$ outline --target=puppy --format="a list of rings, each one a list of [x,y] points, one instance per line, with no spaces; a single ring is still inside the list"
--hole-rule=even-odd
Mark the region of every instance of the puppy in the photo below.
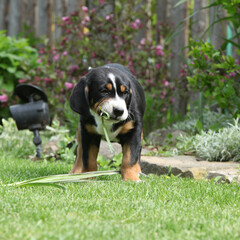
[[[79,173],[97,170],[97,164],[96,160],[98,155],[101,138],[105,137],[102,124],[102,115],[108,113],[109,119],[103,121],[111,141],[116,141],[121,143],[123,155],[121,169],[122,180],[139,181],[139,173],[142,171],[139,164],[141,151],[141,143],[143,131],[143,118],[146,104],[144,92],[142,87],[136,79],[126,68],[119,64],[108,64],[101,67],[90,69],[88,73],[82,77],[73,90],[70,100],[70,106],[72,110],[80,114],[80,120],[78,128],[77,137],[78,144],[77,155],[74,165],[70,173]]]

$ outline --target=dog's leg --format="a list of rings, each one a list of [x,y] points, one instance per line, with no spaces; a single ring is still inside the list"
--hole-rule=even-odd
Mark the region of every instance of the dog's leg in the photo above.
[[[80,123],[78,124],[77,139],[78,145],[77,150],[77,154],[76,159],[74,165],[72,169],[69,173],[70,174],[77,173],[81,173],[82,171],[82,151],[81,134],[81,128]]]
[[[123,180],[128,181],[140,181],[139,177],[139,173],[141,172],[140,164],[139,164],[141,153],[141,130],[136,129],[136,131],[129,136],[128,137],[129,141],[125,142],[122,144],[123,156],[121,170],[121,172]]]
[[[92,171],[96,171],[97,169],[97,157],[99,150],[100,140],[101,140],[100,136],[96,135],[92,136],[92,134],[88,133],[86,129],[79,124],[78,128],[77,139],[78,142],[77,155],[74,165],[71,171],[70,170],[70,174],[75,173],[79,173]]]

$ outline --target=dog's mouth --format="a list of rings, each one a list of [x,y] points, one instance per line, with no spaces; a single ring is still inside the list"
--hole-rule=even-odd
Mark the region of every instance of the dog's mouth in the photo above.
[[[101,109],[100,108],[97,112],[98,115],[106,121],[113,122],[119,122],[122,120],[117,118],[119,117],[117,117],[113,116],[108,113],[109,112],[104,111]]]

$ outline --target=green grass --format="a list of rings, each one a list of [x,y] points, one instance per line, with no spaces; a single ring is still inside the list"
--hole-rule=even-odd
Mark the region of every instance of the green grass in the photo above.
[[[60,161],[56,162],[35,162],[25,159],[15,158],[14,154],[0,151],[0,240],[19,239],[96,239],[199,239],[240,239],[240,229],[239,225],[240,213],[240,203],[239,184],[218,184],[213,181],[195,181],[191,179],[184,179],[173,177],[168,178],[164,176],[160,177],[152,175],[144,178],[145,182],[141,183],[135,183],[123,182],[119,175],[97,178],[103,181],[76,184],[72,183],[63,185],[67,187],[65,191],[51,187],[11,187],[3,185],[6,184],[41,176],[66,173],[70,170],[72,164],[66,164]]]

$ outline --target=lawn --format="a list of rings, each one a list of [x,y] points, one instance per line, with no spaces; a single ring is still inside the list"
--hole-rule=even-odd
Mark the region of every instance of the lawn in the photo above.
[[[239,221],[240,217],[240,202],[239,185],[218,184],[213,181],[195,181],[191,179],[184,179],[175,177],[155,176],[144,177],[144,183],[137,183],[123,182],[119,175],[98,178],[98,182],[94,181],[87,183],[65,184],[66,190],[50,187],[10,187],[5,184],[40,176],[55,174],[67,173],[71,169],[71,164],[67,164],[60,161],[56,162],[49,162],[45,161],[35,162],[25,159],[19,159],[5,152],[0,158],[0,226],[0,240],[19,239],[128,239],[240,239]]]

